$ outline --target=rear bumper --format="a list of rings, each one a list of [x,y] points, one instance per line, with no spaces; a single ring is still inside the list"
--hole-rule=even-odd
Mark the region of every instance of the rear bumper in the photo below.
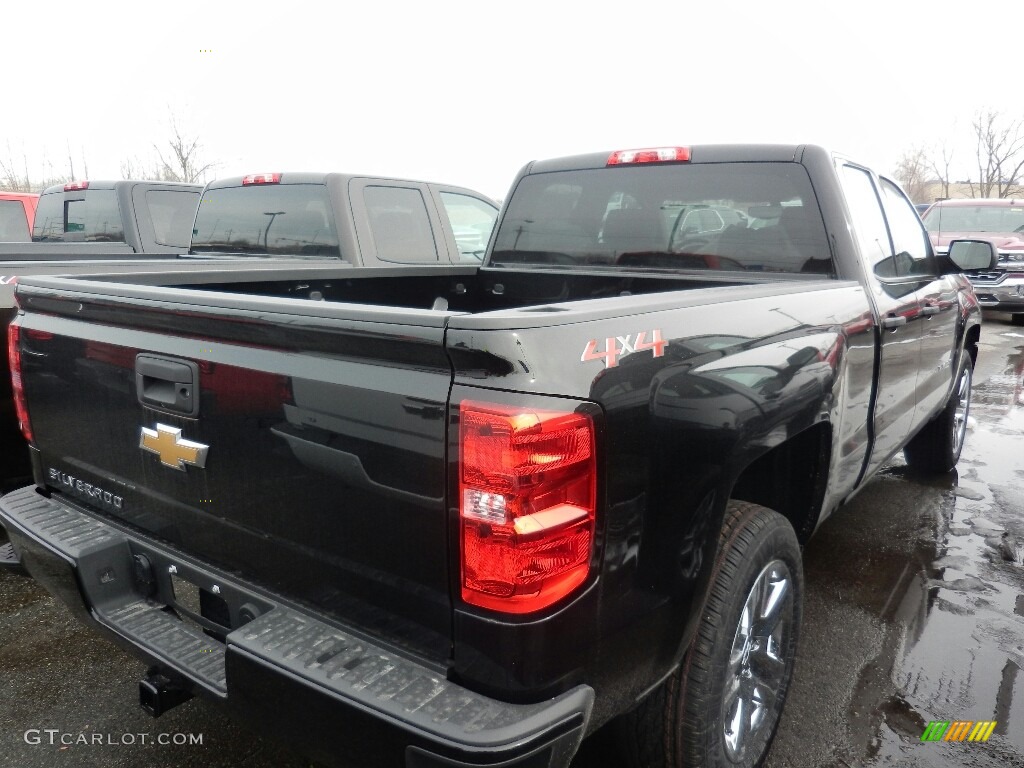
[[[537,768],[567,765],[582,740],[593,703],[593,689],[582,685],[550,700],[533,704],[511,704],[486,697],[448,681],[444,674],[244,584],[213,569],[86,513],[76,505],[41,495],[31,486],[0,498],[0,518],[30,574],[86,621],[149,663],[175,674],[192,690],[218,700],[263,731],[290,742],[303,753],[326,764],[390,765],[423,768],[430,766],[519,766]],[[177,578],[226,598],[235,628],[220,642],[168,610],[172,567]],[[240,604],[257,617],[239,626],[235,619]],[[149,567],[140,572],[140,556]]]

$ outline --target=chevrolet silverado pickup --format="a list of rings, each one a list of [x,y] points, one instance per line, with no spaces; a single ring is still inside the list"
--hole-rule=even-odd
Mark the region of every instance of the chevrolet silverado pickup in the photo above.
[[[0,243],[0,271],[10,275],[11,266],[20,266],[23,262],[59,260],[87,260],[94,255],[107,259],[120,255],[181,253],[188,249],[190,229],[203,185],[168,182],[125,180],[121,181],[79,181],[48,187],[38,198],[29,242]]]
[[[991,244],[961,240],[937,259],[915,209],[895,183],[850,160],[814,146],[722,145],[619,151],[529,163],[516,178],[480,265],[349,270],[306,262],[272,272],[25,278],[8,344],[20,425],[29,443],[35,483],[1,498],[0,519],[29,572],[91,625],[147,662],[139,703],[155,716],[199,693],[326,765],[565,767],[585,735],[610,722],[621,738],[626,763],[637,766],[758,766],[775,732],[793,669],[801,620],[801,545],[899,451],[914,470],[944,474],[955,466],[965,438],[981,312],[963,269],[991,266]]]
[[[191,255],[284,255],[341,259],[358,267],[424,264],[479,264],[499,210],[495,202],[477,192],[464,188],[434,183],[337,173],[266,173],[213,181],[204,190],[191,239]]]

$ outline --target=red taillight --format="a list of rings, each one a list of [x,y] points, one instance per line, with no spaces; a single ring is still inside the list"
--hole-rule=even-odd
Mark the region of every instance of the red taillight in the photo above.
[[[464,400],[460,407],[461,598],[467,603],[507,613],[527,613],[547,607],[573,591],[588,577],[595,527],[596,467],[593,420],[585,414],[518,408]]]
[[[620,150],[612,153],[607,161],[607,165],[618,165],[667,162],[686,162],[690,160],[690,147],[660,147],[652,148],[625,150]]]
[[[243,177],[242,182],[243,185],[276,184],[281,182],[281,173],[269,173],[267,174],[253,174]]]
[[[63,188],[65,192],[70,191],[86,190],[89,186],[89,181],[73,181],[65,184]]]
[[[13,397],[16,415],[21,432],[27,441],[31,442],[33,438],[23,386],[20,344],[20,326],[11,323],[8,333],[8,350],[9,366],[11,374]]]

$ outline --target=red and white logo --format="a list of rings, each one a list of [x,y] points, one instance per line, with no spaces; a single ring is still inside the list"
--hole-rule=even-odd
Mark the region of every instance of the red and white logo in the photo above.
[[[610,337],[604,340],[604,350],[598,349],[598,340],[590,340],[580,358],[581,362],[586,362],[594,360],[603,360],[606,368],[616,367],[621,356],[650,349],[655,358],[663,356],[667,342],[662,339],[661,329],[655,329],[650,332],[650,341],[646,331],[624,336]]]

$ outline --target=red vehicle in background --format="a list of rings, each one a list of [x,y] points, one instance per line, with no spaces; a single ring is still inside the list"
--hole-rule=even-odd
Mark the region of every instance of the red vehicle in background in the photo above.
[[[29,242],[39,196],[38,194],[0,191],[0,242]]]
[[[974,286],[979,304],[984,308],[1011,313],[1012,324],[1024,326],[1024,199],[959,199],[938,201],[929,207],[922,218],[936,252],[941,254],[947,252],[949,242],[955,239],[983,239],[991,241],[998,251],[998,263],[995,269],[980,271],[970,274],[969,278]]]

